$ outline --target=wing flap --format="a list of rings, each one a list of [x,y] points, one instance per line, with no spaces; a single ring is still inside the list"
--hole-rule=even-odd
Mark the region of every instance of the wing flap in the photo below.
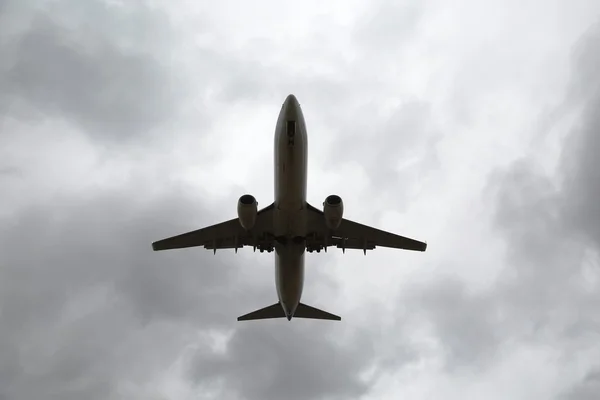
[[[331,244],[338,248],[347,249],[361,249],[372,250],[376,248],[375,242],[368,240],[361,240],[354,238],[331,237]]]
[[[339,227],[334,230],[330,230],[326,225],[323,212],[309,204],[307,208],[308,214],[307,218],[309,234],[307,237],[307,245],[308,247],[317,249],[330,246],[334,246],[345,249],[355,249],[370,250],[374,249],[378,246],[384,247],[418,251],[426,251],[427,243],[381,230],[346,219],[342,219]]]
[[[356,239],[360,242],[360,238],[365,238],[369,242],[373,243],[377,246],[417,251],[425,251],[427,247],[426,243],[371,227],[345,219],[343,219],[338,229],[335,231],[341,235],[341,236],[349,238]]]
[[[274,203],[258,212],[255,226],[249,231],[245,231],[240,224],[237,218],[210,226],[157,241],[151,244],[154,251],[185,248],[202,246],[207,249],[227,249],[240,248],[244,246],[264,246],[269,247],[272,241],[270,233],[273,225],[272,222]]]
[[[201,246],[209,246],[212,244],[214,248],[217,243],[228,246],[235,240],[235,237],[241,238],[243,241],[247,235],[237,220],[233,219],[222,223],[160,240],[152,243],[153,250],[158,251],[163,250]]]

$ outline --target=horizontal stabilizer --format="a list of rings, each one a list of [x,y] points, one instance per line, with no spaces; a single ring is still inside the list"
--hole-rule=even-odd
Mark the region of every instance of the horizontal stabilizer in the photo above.
[[[294,314],[295,318],[320,319],[325,320],[333,320],[340,321],[342,317],[318,309],[307,305],[300,302]]]
[[[285,313],[280,303],[279,302],[272,305],[249,313],[242,316],[238,317],[237,321],[258,320],[263,319],[282,318],[286,317]]]

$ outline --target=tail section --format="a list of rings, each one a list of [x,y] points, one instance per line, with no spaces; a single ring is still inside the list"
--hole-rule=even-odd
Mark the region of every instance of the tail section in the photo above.
[[[299,318],[315,319],[328,320],[333,320],[340,321],[342,317],[318,309],[307,305],[302,303],[299,303],[297,308],[294,314],[294,317]]]
[[[291,321],[292,316],[287,317],[282,306],[279,302],[274,304],[238,317],[238,321],[257,320],[279,318],[287,318]],[[329,320],[341,321],[341,317],[301,303],[299,303],[293,316],[297,318]]]
[[[277,303],[249,313],[242,316],[238,317],[238,321],[256,320],[263,319],[282,318],[286,317],[285,313],[280,303],[278,301]]]

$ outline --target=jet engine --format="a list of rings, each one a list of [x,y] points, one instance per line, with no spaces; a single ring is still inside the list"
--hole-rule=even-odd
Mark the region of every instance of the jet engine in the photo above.
[[[343,216],[343,203],[341,197],[336,195],[329,195],[325,200],[323,204],[323,208],[326,224],[328,228],[334,230],[338,228],[342,220]]]
[[[238,216],[240,224],[245,230],[249,230],[253,228],[255,224],[257,215],[257,202],[253,195],[246,194],[241,196],[238,202],[237,209]]]

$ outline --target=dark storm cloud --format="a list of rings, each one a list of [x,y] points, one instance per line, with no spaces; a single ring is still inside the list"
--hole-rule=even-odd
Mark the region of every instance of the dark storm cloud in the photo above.
[[[598,199],[600,192],[600,157],[600,119],[597,111],[600,107],[600,75],[589,73],[600,68],[600,30],[597,24],[576,47],[572,71],[572,84],[567,98],[571,107],[580,117],[564,141],[559,174],[560,184],[544,173],[531,160],[520,160],[506,170],[496,175],[497,201],[496,223],[507,240],[509,265],[497,294],[515,321],[520,320],[524,325],[529,319],[531,338],[544,336],[566,354],[588,351],[598,345],[591,337],[600,333],[600,320],[597,316],[597,306],[600,302],[600,293],[597,288],[588,284],[590,275],[599,278],[597,263],[584,271],[585,249],[600,251],[600,209]],[[584,398],[594,384],[591,374],[582,384],[574,388],[569,398]]]
[[[141,3],[137,3],[133,9],[112,7],[102,1],[62,1],[36,5],[26,3],[11,2],[2,20],[5,25],[0,51],[3,56],[0,62],[0,113],[24,120],[36,120],[46,118],[65,118],[77,124],[96,137],[125,139],[139,135],[167,121],[178,111],[185,93],[183,83],[173,71],[169,47],[176,43],[171,21],[166,15]]]
[[[434,337],[440,338],[441,349],[449,369],[468,367],[479,368],[487,366],[494,358],[496,347],[500,344],[505,333],[501,327],[503,320],[500,315],[500,310],[494,298],[486,293],[469,293],[463,283],[455,278],[447,277],[431,284],[420,285],[412,284],[404,290],[399,299],[400,304],[407,305],[409,314],[417,325],[424,322],[431,323]]]
[[[487,190],[481,201],[493,201],[495,227],[506,240],[506,264],[490,290],[479,293],[468,293],[466,284],[441,276],[435,284],[419,285],[409,282],[398,302],[399,308],[416,310],[414,324],[429,327],[444,350],[445,366],[450,371],[457,367],[474,367],[480,372],[506,349],[515,343],[537,345],[544,343],[559,351],[563,360],[597,349],[597,336],[600,332],[600,319],[597,312],[600,301],[600,292],[592,282],[600,277],[596,253],[591,256],[585,253],[586,248],[600,252],[600,209],[598,199],[600,192],[600,138],[600,121],[597,111],[600,107],[600,76],[588,73],[597,69],[600,44],[600,29],[594,29],[582,42],[575,53],[573,68],[573,85],[567,97],[573,110],[582,110],[579,119],[565,141],[559,175],[562,183],[549,176],[531,159],[519,160],[506,169],[494,172],[490,177]],[[571,391],[571,398],[593,392],[595,381],[589,377]],[[586,257],[591,257],[595,260],[585,266]],[[595,361],[588,358],[593,366]]]
[[[283,324],[266,321],[265,322],[249,324],[236,330],[228,345],[228,353],[221,356],[206,357],[203,353],[197,356],[194,367],[191,371],[194,380],[200,384],[209,383],[216,379],[222,381],[228,392],[249,400],[286,398],[291,400],[312,399],[334,399],[357,398],[366,393],[371,384],[359,376],[369,367],[375,354],[366,330],[360,330],[357,337],[346,343],[340,343],[335,337],[347,335],[347,326],[327,324],[320,321],[304,321],[294,324]]]
[[[185,229],[181,224],[188,216],[176,210],[199,210],[197,202],[193,207],[180,197],[160,199],[146,208],[132,202],[131,196],[101,196],[91,201],[71,199],[54,203],[52,207],[42,207],[23,210],[19,215],[3,221],[0,241],[1,273],[0,281],[2,341],[1,370],[10,370],[13,380],[0,388],[0,392],[12,399],[45,397],[52,398],[107,398],[121,380],[136,379],[127,370],[131,368],[162,368],[179,348],[161,336],[168,333],[177,339],[183,330],[174,324],[183,325],[189,322],[200,328],[221,326],[231,321],[237,310],[226,294],[229,284],[234,283],[235,266],[224,265],[216,259],[209,260],[205,252],[160,255],[151,251],[148,243],[165,235],[165,231]],[[165,355],[167,359],[144,366],[148,354]],[[131,339],[131,334],[146,342],[144,346],[124,347]],[[161,322],[168,327],[162,333]]]
[[[600,24],[596,24],[575,48],[576,67],[573,71],[571,91],[571,98],[581,109],[581,120],[576,125],[572,133],[565,142],[563,158],[563,170],[564,188],[561,198],[567,224],[570,228],[583,235],[600,250],[600,181],[600,120],[600,77],[597,72],[600,68]]]
[[[271,257],[257,263],[228,253],[216,257],[201,249],[155,253],[149,248],[152,241],[216,222],[214,210],[156,178],[151,184],[170,196],[158,196],[133,184],[121,192],[89,192],[85,198],[59,197],[48,203],[20,209],[17,215],[3,217],[0,226],[0,398],[100,399],[144,397],[127,385],[145,385],[160,381],[185,346],[192,344],[198,348],[187,377],[193,386],[222,382],[226,393],[244,398],[280,398],[289,389],[294,398],[355,397],[366,392],[368,385],[358,375],[373,363],[373,348],[365,337],[367,331],[345,325],[323,324],[307,321],[245,325],[236,323],[237,316],[275,301]],[[97,138],[135,138],[177,116],[185,94],[181,82],[189,71],[168,64],[176,34],[168,18],[157,9],[136,2],[134,6],[114,7],[102,2],[61,1],[38,4],[10,1],[0,24],[2,31],[0,69],[0,112],[6,117],[34,123],[47,119],[64,119]],[[265,81],[282,82],[281,75],[252,63],[246,73],[229,75],[229,70],[240,67],[237,59],[192,46],[185,49],[197,77],[188,86],[211,87],[222,100],[233,101],[246,98],[258,88],[273,90]],[[214,353],[207,342],[196,337],[207,331],[233,334],[224,354]],[[37,185],[32,176],[24,175],[24,185]],[[338,337],[347,337],[349,331],[355,334],[354,340],[340,342]],[[204,216],[190,227],[191,214]],[[49,169],[44,179],[53,179]]]
[[[241,325],[234,319],[257,304],[269,304],[275,297],[271,273],[240,255],[234,257],[216,257],[200,248],[159,253],[150,251],[150,243],[154,240],[196,228],[189,225],[190,214],[209,216],[199,200],[187,198],[179,191],[143,204],[135,201],[136,196],[145,196],[140,188],[134,197],[124,193],[90,193],[87,198],[56,199],[51,206],[32,207],[2,221],[0,233],[0,327],[0,367],[2,382],[0,397],[13,399],[46,398],[67,399],[74,398],[102,399],[122,397],[121,387],[127,383],[147,384],[161,377],[186,344],[200,346],[192,365],[190,383],[200,386],[222,381],[226,392],[248,399],[305,398],[328,398],[355,397],[367,391],[367,382],[362,382],[358,375],[373,362],[373,352],[364,330],[356,329],[354,340],[341,342],[336,337],[348,335],[348,326],[303,321],[292,323],[280,321]],[[234,334],[224,354],[214,353],[208,344],[197,338],[197,333],[211,330]],[[241,270],[253,268],[257,282],[243,281]],[[271,258],[263,262],[271,267]]]
[[[596,368],[588,373],[580,383],[576,385],[560,397],[560,400],[593,400],[597,399],[600,392],[600,368]]]
[[[520,160],[501,175],[498,196],[497,223],[506,235],[515,266],[522,282],[527,284],[535,294],[549,300],[554,296],[564,300],[569,296],[576,296],[578,291],[569,281],[581,276],[582,271],[583,251],[587,246],[600,251],[600,208],[597,200],[600,193],[600,160],[596,156],[600,151],[600,119],[597,112],[600,101],[600,77],[585,73],[592,68],[600,66],[598,59],[600,40],[600,31],[597,27],[584,37],[584,44],[576,54],[573,70],[573,87],[597,88],[581,94],[573,106],[575,110],[581,110],[580,117],[564,141],[559,174],[561,184],[555,183],[530,161]],[[589,295],[596,298],[600,293],[594,292]]]

